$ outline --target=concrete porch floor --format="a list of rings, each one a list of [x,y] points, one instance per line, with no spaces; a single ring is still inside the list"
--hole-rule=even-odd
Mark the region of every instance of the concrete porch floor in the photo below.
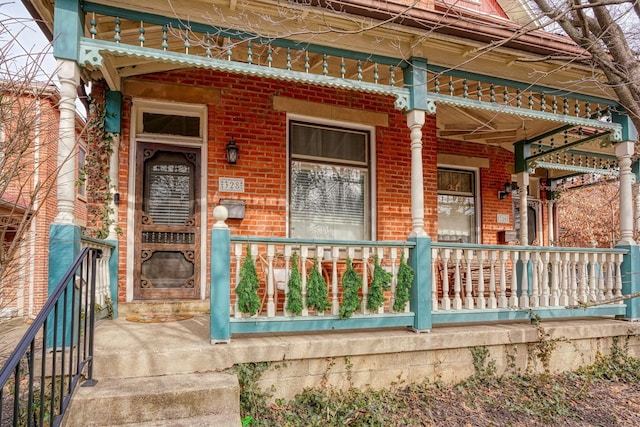
[[[563,321],[544,321],[538,326],[522,322],[476,325],[437,326],[431,332],[419,334],[403,329],[301,333],[276,333],[234,336],[230,343],[211,345],[209,335],[209,315],[197,314],[192,319],[163,323],[134,323],[121,318],[102,321],[96,328],[94,378],[123,378],[204,372],[223,371],[238,363],[272,362],[271,367],[262,374],[261,383],[265,390],[275,386],[274,397],[290,397],[308,387],[330,384],[338,388],[353,386],[381,388],[400,383],[440,380],[446,382],[459,381],[474,373],[471,347],[487,346],[499,373],[511,369],[543,371],[544,365],[538,356],[540,337],[553,344],[548,367],[553,372],[571,370],[593,362],[597,353],[609,353],[614,337],[624,337],[631,355],[640,357],[640,323],[600,318],[582,318]]]

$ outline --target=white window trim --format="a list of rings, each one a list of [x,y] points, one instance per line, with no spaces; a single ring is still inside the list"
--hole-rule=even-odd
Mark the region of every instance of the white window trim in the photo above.
[[[207,250],[206,246],[207,238],[207,196],[208,192],[207,183],[208,172],[207,167],[208,152],[207,135],[207,106],[201,104],[171,103],[138,99],[134,99],[131,114],[132,119],[131,123],[130,136],[128,191],[127,210],[127,229],[128,229],[126,245],[127,249],[126,266],[126,301],[131,302],[134,298],[134,288],[133,277],[135,257],[135,232],[135,185],[137,169],[137,146],[139,142],[150,142],[192,147],[196,146],[201,148],[201,163],[200,167],[201,179],[200,185],[201,189],[200,199],[201,213],[201,243],[205,250],[201,250],[200,269],[200,297],[202,301],[206,298]],[[142,127],[142,116],[144,112],[200,117],[200,129],[201,137],[183,137],[172,135],[146,134],[137,134],[137,130]]]
[[[483,240],[481,222],[482,224],[482,199],[480,177],[480,172],[479,168],[469,167],[452,164],[437,164],[437,170],[442,169],[447,169],[473,172],[474,176],[474,189],[476,205],[475,222],[475,230],[477,238],[476,244],[482,244]],[[446,192],[441,193],[437,188],[437,181],[436,183],[436,195],[442,194],[446,194]]]
[[[377,206],[376,202],[377,198],[376,141],[376,130],[375,126],[364,125],[355,123],[324,119],[308,116],[293,114],[287,114],[286,129],[286,172],[287,176],[286,183],[286,236],[290,238],[290,167],[291,159],[289,130],[291,121],[297,121],[333,127],[344,128],[368,132],[369,134],[369,169],[369,181],[368,185],[369,195],[365,214],[369,216],[365,219],[365,223],[368,219],[368,224],[371,240],[375,241],[377,237]]]

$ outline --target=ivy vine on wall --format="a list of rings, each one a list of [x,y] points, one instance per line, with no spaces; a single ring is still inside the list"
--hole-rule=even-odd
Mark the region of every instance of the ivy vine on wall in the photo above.
[[[113,150],[114,134],[105,130],[106,107],[103,100],[95,99],[90,99],[89,118],[86,129],[86,137],[87,151],[84,167],[79,172],[79,185],[86,183],[87,189],[88,215],[87,234],[93,237],[101,239],[107,238],[110,227],[114,224],[113,217],[114,209],[112,203],[113,197],[111,180],[109,174],[110,160]]]

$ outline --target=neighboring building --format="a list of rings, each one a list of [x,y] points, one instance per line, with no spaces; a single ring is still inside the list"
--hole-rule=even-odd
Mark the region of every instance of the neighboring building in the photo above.
[[[492,250],[503,244],[546,246],[556,240],[553,192],[567,178],[582,174],[619,174],[623,195],[631,189],[630,162],[636,132],[612,93],[592,81],[592,68],[578,58],[584,53],[565,37],[534,30],[509,40],[529,16],[524,2],[420,2],[411,9],[406,1],[345,1],[322,7],[323,2],[233,1],[185,2],[189,7],[174,9],[171,2],[51,1],[24,1],[52,37],[60,67],[62,105],[75,102],[76,86],[91,80],[94,99],[106,101],[105,128],[115,136],[110,175],[117,203],[111,238],[119,243],[118,301],[207,300],[211,283],[213,208],[224,204],[232,215],[227,221],[232,236],[316,240],[330,247],[334,241],[404,241],[409,236],[430,236],[433,241],[455,245],[436,254],[437,259],[456,260],[456,301],[461,301],[459,268],[477,256],[469,244],[481,244]],[[621,244],[634,245],[631,200],[622,199]],[[70,195],[58,195],[58,226],[74,224]],[[434,299],[442,297],[448,274],[436,277],[434,272]],[[503,270],[511,258],[515,274],[517,258],[533,256],[526,250],[520,255],[504,255]],[[557,282],[545,304],[557,305],[561,294]],[[528,304],[514,289],[509,304]],[[465,307],[475,306],[470,283]],[[61,117],[61,127],[71,128],[71,116]],[[574,60],[563,62],[546,58],[559,54]],[[73,185],[62,173],[58,185]],[[455,242],[468,245],[457,256]],[[549,272],[535,277],[548,281]],[[273,288],[266,297],[272,305]]]
[[[2,158],[0,170],[3,176],[0,180],[0,239],[5,247],[2,255],[6,256],[12,245],[17,245],[15,255],[7,255],[11,260],[1,278],[0,305],[0,317],[24,316],[34,317],[47,300],[48,277],[49,226],[55,217],[57,201],[56,190],[59,115],[58,104],[60,99],[58,91],[54,85],[40,84],[19,85],[6,82],[2,86],[9,89],[2,96],[5,108],[0,125],[0,154]],[[86,227],[86,199],[79,193],[73,205],[78,226]],[[84,129],[84,121],[77,116],[75,126],[78,137]],[[82,148],[81,138],[77,138],[78,145],[73,149],[79,153]],[[22,86],[19,93],[12,93],[17,86]]]

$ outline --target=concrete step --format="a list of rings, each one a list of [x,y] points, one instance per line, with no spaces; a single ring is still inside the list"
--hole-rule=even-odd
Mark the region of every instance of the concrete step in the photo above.
[[[210,313],[210,301],[195,300],[191,301],[185,300],[178,301],[150,301],[138,302],[118,303],[118,312],[119,316],[124,317],[137,314],[161,314]]]
[[[188,320],[164,323],[139,323],[126,321],[123,317],[100,324],[96,329],[95,344],[95,359],[93,377],[99,381],[110,378],[126,378],[180,374],[200,372],[222,371],[228,367],[228,353],[219,351],[219,347],[212,345],[209,338],[209,317],[205,315],[197,315]]]
[[[81,426],[148,426],[199,426],[240,426],[239,389],[237,378],[233,375],[216,372],[205,372],[140,378],[106,379],[101,380],[93,387],[81,387],[77,389],[66,416],[63,425],[68,427]]]

